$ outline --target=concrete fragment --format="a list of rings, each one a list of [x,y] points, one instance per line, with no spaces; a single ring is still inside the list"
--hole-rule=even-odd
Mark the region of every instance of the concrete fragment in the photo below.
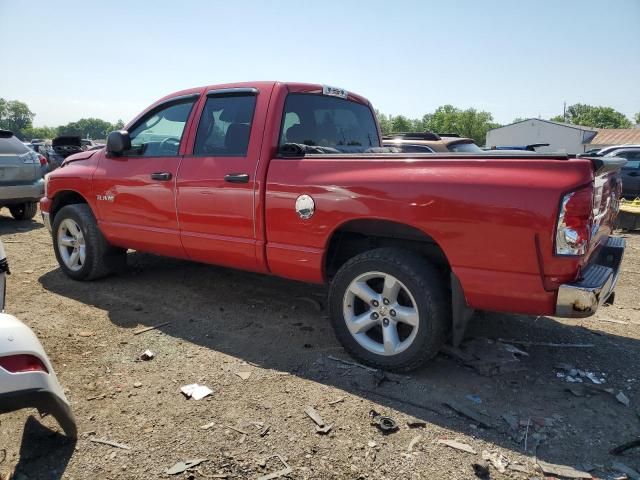
[[[549,474],[572,479],[592,479],[592,475],[590,473],[581,471],[569,466],[548,463],[538,459],[537,462],[538,465],[545,474]]]
[[[439,444],[444,445],[457,450],[476,455],[477,453],[472,447],[467,444],[459,442],[454,440],[441,439],[436,442]]]

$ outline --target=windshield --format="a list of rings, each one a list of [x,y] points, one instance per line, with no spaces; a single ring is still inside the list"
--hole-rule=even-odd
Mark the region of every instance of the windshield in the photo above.
[[[368,106],[355,102],[330,96],[313,94],[289,94],[286,100],[280,138],[280,146],[293,143],[311,146],[328,147],[324,150],[328,153],[362,153],[373,147],[380,147],[380,141],[375,121],[371,110]]]
[[[470,142],[466,143],[459,143],[453,144],[448,146],[448,150],[452,152],[465,153],[483,153],[484,151],[474,143]]]

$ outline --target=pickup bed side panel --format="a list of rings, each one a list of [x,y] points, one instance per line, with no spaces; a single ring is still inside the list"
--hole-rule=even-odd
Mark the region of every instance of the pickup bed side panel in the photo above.
[[[551,315],[554,310],[556,292],[548,287],[575,279],[583,257],[562,258],[553,256],[553,238],[560,200],[563,194],[592,181],[593,175],[589,161],[535,158],[531,159],[426,158],[386,157],[355,158],[324,156],[308,156],[303,158],[272,158],[269,168],[266,189],[266,208],[267,256],[271,272],[277,275],[315,282],[323,281],[324,252],[335,229],[349,220],[377,218],[407,224],[428,234],[439,244],[462,284],[468,304],[477,309]],[[302,194],[311,195],[315,201],[315,214],[309,220],[301,220],[295,210],[295,199]],[[542,269],[537,255],[536,236],[542,253]]]

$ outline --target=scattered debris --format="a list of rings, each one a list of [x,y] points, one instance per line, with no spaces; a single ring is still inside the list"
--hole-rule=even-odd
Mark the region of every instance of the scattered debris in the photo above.
[[[490,462],[493,467],[501,473],[505,473],[506,469],[509,464],[508,460],[505,456],[498,452],[490,452],[486,450],[482,452],[482,456],[483,460]]]
[[[520,341],[512,339],[507,340],[503,339],[498,339],[499,342],[506,343],[511,343],[519,345],[528,346],[555,347],[553,348],[592,348],[596,346],[594,344],[586,343],[582,344],[578,343],[560,343],[546,342],[524,341]]]
[[[598,318],[600,319],[596,319],[596,320],[604,322],[620,324],[624,325],[628,325],[629,323],[629,322],[618,320],[612,319],[608,319]]]
[[[91,437],[89,439],[91,442],[103,444],[122,449],[127,450],[131,450],[131,447],[127,445],[116,442],[110,440]]]
[[[640,439],[636,439],[636,440],[631,441],[618,446],[612,449],[611,449],[609,453],[613,455],[619,455],[623,454],[627,450],[635,448],[640,447]]]
[[[472,466],[475,476],[483,480],[489,480],[490,478],[490,472],[488,467],[486,464],[474,463],[473,462]]]
[[[464,397],[476,404],[481,404],[482,402],[482,400],[480,396],[475,394],[469,394]]]
[[[619,401],[619,402],[628,407],[630,403],[630,401],[628,397],[621,391],[614,397]]]
[[[531,420],[532,419],[528,418],[526,426],[526,430],[524,440],[524,448],[525,452],[527,451],[528,441],[528,434],[531,421]]]
[[[196,384],[184,385],[180,390],[188,398],[192,398],[195,400],[200,400],[208,396],[214,392],[211,389],[203,385]]]
[[[139,359],[144,361],[148,361],[153,359],[155,357],[155,353],[152,351],[147,349],[140,355]]]
[[[361,368],[372,372],[376,372],[378,370],[377,369],[363,365],[359,363],[345,360],[329,355],[327,358],[333,361],[335,361],[343,364]]]
[[[568,364],[560,363],[553,368],[560,371],[556,372],[556,377],[564,380],[570,383],[583,383],[583,378],[589,379],[594,384],[599,385],[606,383],[605,374],[596,375],[594,372],[582,370]]]
[[[344,401],[345,399],[345,397],[341,397],[337,399],[332,401],[328,402],[328,405],[333,405]]]
[[[472,420],[477,423],[477,424],[486,428],[491,428],[495,427],[494,423],[490,417],[486,415],[476,411],[474,411],[453,401],[448,401],[443,404],[465,417]]]
[[[270,430],[270,425],[266,425],[261,431],[260,433],[260,437],[263,437],[267,435]]]
[[[247,432],[240,429],[239,428],[227,425],[225,425],[225,428],[228,428],[237,432],[243,435],[248,435],[248,433]]]
[[[270,480],[278,478],[284,476],[288,475],[292,472],[291,468],[281,455],[277,454],[267,458],[263,461],[265,465],[268,460],[272,458],[278,458],[284,467],[284,468],[275,472],[261,476],[256,480]]]
[[[90,331],[80,331],[78,334],[78,336],[83,337],[89,337],[94,336],[94,332]]]
[[[384,433],[386,434],[391,433],[397,431],[399,427],[396,421],[392,418],[388,416],[384,416],[380,414],[374,410],[369,411],[369,415],[372,420],[371,424],[374,425]]]
[[[538,459],[537,462],[538,465],[545,474],[549,474],[561,477],[564,477],[572,479],[592,479],[592,475],[587,472],[580,471],[572,467],[568,466],[548,463]]]
[[[327,425],[322,418],[314,408],[310,406],[307,406],[304,412],[316,423],[316,432],[322,434],[327,434],[331,429],[333,425]]]
[[[214,422],[209,422],[211,423],[208,423],[199,427],[200,429],[207,430],[213,427],[214,426]]]
[[[418,435],[414,437],[413,437],[411,441],[409,443],[407,449],[408,452],[411,453],[416,444],[423,438],[422,435]]]
[[[531,473],[529,469],[525,466],[516,464],[509,464],[507,467],[508,469],[516,471],[522,473],[526,474],[530,474]]]
[[[426,428],[427,424],[426,422],[421,420],[415,419],[411,419],[406,422],[408,427],[411,428]]]
[[[243,380],[245,380],[249,379],[252,374],[252,372],[250,371],[238,371],[233,373]]]
[[[190,469],[199,465],[208,460],[203,458],[198,459],[192,459],[178,462],[170,468],[164,472],[169,475],[174,475],[182,473]]]
[[[137,335],[156,329],[167,325],[171,323],[172,322],[164,322],[159,324],[143,328],[133,332],[133,335]]]
[[[479,337],[466,342],[462,344],[461,349],[456,349],[448,346],[442,349],[442,352],[452,357],[475,370],[480,374],[484,376],[491,376],[524,370],[525,367],[520,364],[520,356],[528,356],[527,353],[511,345],[505,343],[499,342],[483,337]]]
[[[466,452],[472,454],[478,454],[472,447],[467,444],[459,442],[454,440],[440,439],[436,443],[444,445],[454,449]]]
[[[612,462],[610,467],[614,470],[624,473],[629,479],[634,480],[640,480],[640,473],[637,471],[620,462]]]
[[[134,382],[133,385],[134,388],[141,388],[143,384],[140,382]]]
[[[514,431],[518,430],[518,420],[516,416],[511,414],[502,414],[502,417],[509,426]]]

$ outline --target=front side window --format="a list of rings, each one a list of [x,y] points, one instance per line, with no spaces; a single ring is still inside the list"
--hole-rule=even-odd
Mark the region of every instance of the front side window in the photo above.
[[[185,126],[195,99],[171,104],[160,108],[152,112],[134,127],[129,133],[131,140],[131,149],[127,155],[140,156],[177,156]]]
[[[198,127],[194,149],[194,155],[231,156],[245,156],[248,148],[251,126],[255,107],[256,95],[212,95],[207,99]]]
[[[291,143],[323,147],[327,153],[362,153],[373,147],[380,147],[380,141],[375,121],[371,110],[368,106],[349,100],[317,94],[289,94],[286,100],[280,138],[280,146]]]

